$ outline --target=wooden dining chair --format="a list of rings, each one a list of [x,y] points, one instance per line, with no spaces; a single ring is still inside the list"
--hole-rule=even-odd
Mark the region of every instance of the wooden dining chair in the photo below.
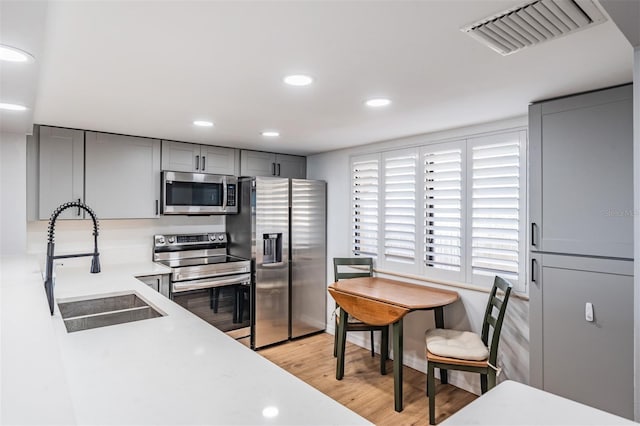
[[[333,258],[334,270],[334,279],[336,282],[340,280],[345,279],[373,276],[373,265],[372,258],[362,257],[356,258]],[[347,323],[346,331],[369,331],[371,344],[371,356],[375,357],[374,344],[374,331],[381,331],[381,374],[386,374],[385,364],[388,357],[388,326],[382,326],[367,324],[349,315]],[[334,357],[337,357],[338,337],[338,329],[340,309],[336,302],[335,309]],[[348,271],[343,271],[343,268],[349,268]]]
[[[435,425],[435,381],[434,370],[438,367],[441,371],[451,369],[479,373],[481,380],[481,390],[483,394],[496,385],[497,359],[497,351],[504,317],[512,288],[512,284],[500,277],[496,276],[491,290],[484,317],[481,335],[471,332],[437,328],[429,330],[425,333],[427,366],[427,395],[429,399],[429,421],[430,425]],[[498,311],[494,317],[494,309]],[[500,297],[498,290],[502,292]]]

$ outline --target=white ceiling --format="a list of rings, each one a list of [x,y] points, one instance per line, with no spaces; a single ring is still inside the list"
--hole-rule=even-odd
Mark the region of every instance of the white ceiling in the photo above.
[[[46,27],[38,27],[44,41],[41,54],[35,53],[39,70],[32,117],[36,123],[270,151],[307,154],[527,114],[529,102],[632,81],[633,48],[612,21],[505,57],[501,56],[460,31],[460,27],[523,2],[510,0],[404,1],[353,1],[48,1]],[[284,86],[282,78],[291,73],[307,73],[316,80],[311,87]],[[362,102],[370,96],[386,96],[393,100],[392,106],[374,111],[365,107]],[[215,128],[196,128],[190,123],[198,118],[215,122]],[[259,133],[265,129],[278,129],[282,137],[266,140]]]

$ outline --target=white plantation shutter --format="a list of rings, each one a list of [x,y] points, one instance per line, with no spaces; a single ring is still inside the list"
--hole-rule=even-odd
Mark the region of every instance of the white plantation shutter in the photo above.
[[[521,189],[521,133],[514,133],[499,135],[474,140],[469,149],[471,172],[471,268],[472,274],[492,277],[499,275],[516,283],[520,282],[521,246],[522,241],[521,218],[523,207]]]
[[[422,152],[424,195],[424,260],[426,267],[450,271],[461,271],[462,266],[463,228],[463,143],[455,142],[424,148]]]
[[[352,250],[354,254],[376,257],[378,253],[378,234],[379,186],[379,155],[371,156],[354,157],[351,162],[352,189],[351,193],[352,205]]]
[[[417,149],[386,153],[384,158],[384,256],[386,261],[415,264],[416,260],[416,185],[417,163]]]
[[[525,230],[526,212],[526,130],[515,130],[447,142],[436,142],[418,147],[351,157],[351,194],[352,222],[351,247],[354,254],[375,257],[379,269],[410,274],[420,274],[428,279],[468,283],[477,286],[490,287],[496,274],[511,281],[517,291],[526,292]]]

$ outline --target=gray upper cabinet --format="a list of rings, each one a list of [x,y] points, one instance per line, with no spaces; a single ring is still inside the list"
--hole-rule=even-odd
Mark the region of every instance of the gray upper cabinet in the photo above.
[[[160,188],[160,156],[161,144],[160,140],[92,132],[86,132],[86,163],[85,178],[86,202],[96,213],[99,219],[150,218],[156,218],[159,214]]]
[[[240,175],[245,176],[276,176],[280,177],[306,179],[306,157],[246,150],[242,150],[240,161]]]
[[[281,154],[276,154],[276,166],[277,176],[300,179],[306,179],[306,157]]]
[[[39,185],[38,216],[39,220],[48,220],[55,208],[66,202],[84,200],[84,131],[78,130],[41,126],[39,142]],[[77,209],[67,209],[58,218],[67,219],[84,219],[84,212]]]
[[[530,187],[531,249],[538,251],[624,258],[633,258],[633,188],[632,87],[629,85],[530,105],[529,116],[530,146]]]
[[[239,152],[236,149],[230,148],[196,144],[162,140],[162,170],[178,171],[183,172],[194,172],[218,174],[233,175],[238,175]]]
[[[203,145],[201,147],[201,156],[202,166],[205,173],[232,175],[238,175],[239,161],[239,150],[231,148]]]

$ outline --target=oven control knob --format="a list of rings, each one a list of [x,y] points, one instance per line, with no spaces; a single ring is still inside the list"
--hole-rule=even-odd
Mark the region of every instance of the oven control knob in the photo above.
[[[216,237],[215,234],[210,234],[209,236],[209,240],[211,241],[215,241]]]
[[[161,237],[157,237],[156,242],[159,244],[165,244],[165,240],[164,236],[159,236]]]
[[[218,238],[220,241],[224,240],[225,236],[224,234],[220,234],[219,233]]]
[[[175,238],[174,236],[170,236],[169,238],[168,236],[168,241],[171,245],[172,244],[175,242]]]

